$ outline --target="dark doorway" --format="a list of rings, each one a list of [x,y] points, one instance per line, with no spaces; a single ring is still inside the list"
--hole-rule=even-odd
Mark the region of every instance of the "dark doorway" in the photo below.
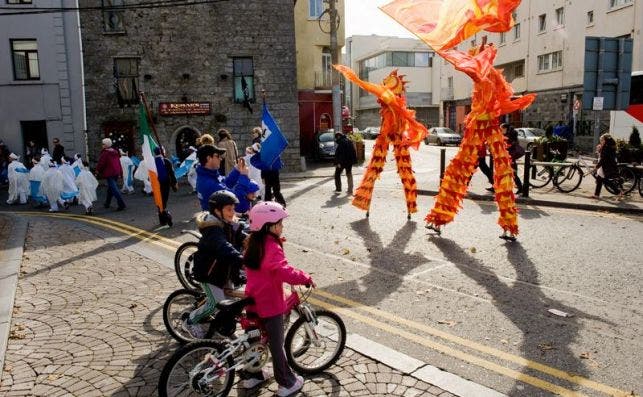
[[[196,147],[196,142],[199,137],[199,133],[193,129],[189,127],[185,127],[180,130],[177,135],[175,145],[176,155],[182,162],[189,154],[188,146],[192,146]]]
[[[26,149],[30,140],[35,143],[35,152],[39,155],[42,148],[48,148],[48,139],[47,134],[46,121],[42,120],[35,121],[20,121],[23,140],[23,154],[27,164],[29,163],[34,153],[27,153]]]
[[[133,122],[123,121],[104,122],[102,126],[104,136],[111,139],[113,143],[113,147],[128,152],[129,156],[136,155],[135,150],[134,139],[136,131],[135,125]]]

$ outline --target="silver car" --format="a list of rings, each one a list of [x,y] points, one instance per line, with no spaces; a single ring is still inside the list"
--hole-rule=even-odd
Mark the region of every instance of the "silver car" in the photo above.
[[[380,132],[380,127],[366,127],[362,132],[364,138],[367,139],[374,139],[378,137]]]
[[[514,129],[517,131],[519,144],[526,150],[531,150],[534,145],[534,141],[538,138],[545,135],[545,131],[543,129],[527,127],[522,127]]]
[[[447,145],[451,144],[458,145],[461,143],[462,137],[458,134],[449,128],[445,127],[434,127],[429,129],[428,135],[426,137],[424,141],[427,145],[433,143],[439,146]]]

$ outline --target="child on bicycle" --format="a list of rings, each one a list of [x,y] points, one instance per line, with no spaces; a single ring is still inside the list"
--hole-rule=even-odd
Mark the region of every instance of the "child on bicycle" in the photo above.
[[[211,195],[209,199],[209,212],[203,212],[198,215],[196,221],[202,236],[198,244],[198,249],[194,256],[194,278],[200,283],[208,301],[203,305],[190,313],[189,317],[184,320],[183,328],[197,339],[203,339],[207,331],[198,324],[203,320],[215,312],[217,302],[226,299],[224,288],[230,287],[231,283],[242,284],[246,281],[241,271],[243,257],[240,251],[246,236],[240,224],[235,221],[235,212],[234,207],[240,202],[232,192],[225,190],[219,190]]]
[[[288,216],[284,206],[275,202],[259,202],[250,210],[249,217],[251,234],[247,240],[244,257],[247,276],[247,282],[245,290],[246,296],[254,298],[256,304],[250,310],[255,312],[261,319],[265,330],[268,336],[268,342],[272,358],[275,378],[279,386],[276,396],[288,396],[302,389],[304,381],[302,377],[294,374],[287,362],[284,346],[284,316],[287,310],[283,287],[283,283],[294,285],[314,285],[311,276],[305,272],[295,268],[288,263],[283,250],[281,236],[283,229],[282,220]],[[264,379],[249,379],[244,383],[244,387],[254,387],[270,376],[264,373]]]

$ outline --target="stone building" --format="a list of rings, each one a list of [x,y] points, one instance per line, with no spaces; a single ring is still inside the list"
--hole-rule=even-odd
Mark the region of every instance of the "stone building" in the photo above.
[[[259,0],[227,1],[215,0],[199,5],[139,8],[107,8],[111,5],[124,4],[119,0],[102,0],[103,10],[81,13],[81,27],[83,39],[89,153],[97,156],[101,139],[110,135],[118,146],[133,153],[140,153],[140,140],[137,127],[138,91],[144,92],[161,142],[169,154],[183,158],[187,147],[194,144],[196,138],[207,131],[215,136],[219,128],[229,129],[237,143],[240,153],[251,142],[250,130],[261,123],[263,89],[266,94],[266,103],[290,143],[282,158],[290,170],[299,168],[299,138],[293,2],[289,0]],[[96,5],[95,1],[84,1],[83,6]]]

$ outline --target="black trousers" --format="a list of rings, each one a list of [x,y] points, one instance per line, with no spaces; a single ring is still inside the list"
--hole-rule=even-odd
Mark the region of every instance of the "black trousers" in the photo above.
[[[488,181],[492,186],[493,184],[493,171],[489,166],[486,161],[486,156],[484,157],[479,157],[478,166],[481,171],[487,177]],[[491,162],[493,162],[493,158],[490,158]]]
[[[347,184],[347,192],[352,193],[353,189],[353,181],[352,168],[352,164],[345,165],[337,164],[335,170],[334,178],[335,182],[336,191],[341,192],[341,175],[344,170],[346,170]]]
[[[264,178],[265,190],[265,201],[270,201],[274,198],[277,202],[285,206],[286,203],[280,191],[280,187],[279,170],[264,170],[260,172],[263,180]]]

